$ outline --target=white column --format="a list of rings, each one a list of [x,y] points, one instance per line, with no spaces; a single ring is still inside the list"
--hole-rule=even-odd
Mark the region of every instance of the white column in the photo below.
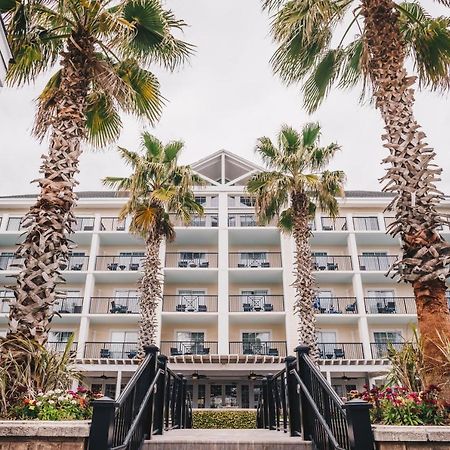
[[[330,385],[331,385],[331,373],[330,371],[326,371],[325,373],[326,377],[327,380]]]
[[[116,386],[115,399],[117,400],[121,392],[122,376],[122,371],[119,369],[117,372]]]
[[[283,289],[285,312],[285,323],[287,347],[288,354],[293,354],[294,350],[298,344],[298,337],[297,328],[298,316],[293,314],[296,292],[295,288],[293,286],[295,279],[293,271],[294,263],[294,243],[292,235],[280,234],[281,246],[283,285]]]
[[[322,227],[321,214],[319,210],[316,210],[314,219],[315,223],[315,230],[320,231],[322,230]]]
[[[377,215],[379,226],[380,231],[386,231],[386,226],[384,218],[384,214],[381,212],[377,214]]]
[[[218,217],[219,221],[218,234],[218,318],[218,350],[219,354],[229,354],[229,319],[228,310],[229,298],[228,294],[229,288],[228,273],[229,257],[228,234],[228,210],[227,201],[228,203],[227,193],[219,193],[219,200]]]

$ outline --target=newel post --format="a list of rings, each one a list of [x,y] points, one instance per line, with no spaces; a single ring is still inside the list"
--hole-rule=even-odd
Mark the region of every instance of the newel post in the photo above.
[[[300,402],[298,381],[292,371],[298,371],[297,362],[297,358],[293,356],[287,356],[285,359],[287,383],[287,401],[290,435],[293,436],[301,436],[301,421]]]
[[[149,363],[148,372],[148,382],[147,386],[149,387],[154,380],[156,376],[157,371],[158,357],[159,348],[155,345],[144,346],[144,349],[146,356],[151,355],[151,359]],[[147,413],[148,439],[151,439],[152,434],[153,430],[153,420],[154,408],[155,394],[153,393],[147,406]],[[135,407],[140,408],[141,404],[136,404]],[[146,393],[143,394],[142,401],[144,397]]]
[[[89,450],[109,450],[113,445],[114,420],[115,416],[115,401],[107,396],[93,401],[93,415],[91,423],[88,446]]]
[[[156,392],[154,406],[154,411],[153,430],[154,434],[159,435],[163,435],[164,425],[164,411],[166,403],[165,398],[166,394],[167,370],[167,362],[168,358],[161,354],[158,358],[157,366],[157,370],[160,371],[156,386]]]
[[[371,404],[366,401],[359,399],[352,399],[343,406],[346,410],[348,429],[348,434],[350,442],[351,450],[370,450],[374,449],[374,438],[370,418],[370,414]]]

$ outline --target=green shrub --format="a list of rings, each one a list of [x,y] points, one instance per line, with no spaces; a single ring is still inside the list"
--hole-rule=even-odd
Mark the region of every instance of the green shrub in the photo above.
[[[202,429],[210,428],[223,429],[252,429],[256,428],[256,410],[204,410],[200,409],[193,411],[193,428]]]

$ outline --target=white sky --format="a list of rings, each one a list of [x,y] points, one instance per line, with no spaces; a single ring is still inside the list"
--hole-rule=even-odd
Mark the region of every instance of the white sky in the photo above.
[[[358,90],[333,92],[317,113],[310,117],[300,108],[302,104],[298,86],[287,88],[272,73],[268,61],[274,49],[269,36],[269,18],[260,10],[260,0],[167,0],[167,5],[189,24],[184,38],[198,47],[189,64],[174,74],[169,74],[157,69],[164,96],[169,99],[161,120],[154,129],[146,128],[163,140],[182,139],[186,144],[182,159],[184,163],[193,162],[218,150],[224,148],[252,161],[258,162],[253,151],[256,139],[264,135],[274,137],[283,122],[298,128],[308,120],[319,120],[323,129],[322,145],[335,140],[343,147],[332,167],[344,170],[348,176],[347,189],[379,189],[378,178],[384,174],[380,162],[386,152],[381,145],[382,124],[378,112],[369,105],[358,105]],[[5,88],[0,91],[0,195],[30,193],[36,189],[29,182],[37,177],[41,154],[46,151],[46,144],[39,145],[30,135],[34,113],[34,101],[44,84],[42,78],[34,86],[18,89]],[[435,93],[417,93],[416,116],[438,154],[437,162],[444,170],[441,188],[450,194],[450,160],[447,134],[450,124],[450,115],[447,96],[442,97]],[[85,152],[81,159],[78,190],[104,189],[99,181],[103,176],[128,173],[113,148],[99,152]],[[119,144],[134,150],[137,146],[138,136],[146,125],[124,117],[124,128]],[[429,0],[422,1],[433,12],[445,12],[444,8]]]

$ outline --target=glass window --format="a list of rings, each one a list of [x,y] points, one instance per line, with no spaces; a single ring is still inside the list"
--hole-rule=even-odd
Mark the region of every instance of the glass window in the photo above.
[[[109,397],[113,399],[115,398],[116,390],[116,384],[108,383],[109,384],[105,384],[104,394],[102,395]]]
[[[403,341],[403,340],[401,332],[395,331],[384,331],[382,332],[374,332],[374,337],[375,343],[389,343],[387,342],[398,343]]]
[[[241,386],[241,407],[244,408],[249,408],[250,406],[249,402],[250,400],[249,394],[250,395],[249,385],[244,384],[244,385]]]
[[[111,340],[112,342],[125,343],[136,343],[138,339],[138,333],[135,331],[114,331],[112,332],[111,333]]]
[[[14,252],[1,252],[0,255],[0,270],[7,270],[9,267],[13,262],[14,258]]]
[[[361,270],[388,270],[390,266],[387,252],[362,252],[362,256],[360,258],[360,265]]]
[[[176,340],[180,342],[186,341],[189,342],[200,342],[198,343],[204,342],[204,332],[179,331],[177,331],[176,336]]]
[[[197,408],[205,408],[206,396],[206,387],[204,384],[200,384],[198,385],[197,404]]]
[[[206,196],[195,196],[195,202],[196,202],[201,205],[203,206],[206,205],[207,201],[207,200]]]
[[[240,196],[240,205],[241,205],[249,207],[254,207],[256,203],[256,199],[255,197],[245,196]]]
[[[370,216],[366,217],[354,217],[353,220],[355,230],[360,231],[377,231],[379,230],[379,226],[378,219],[376,216]]]
[[[226,408],[235,408],[238,406],[237,399],[237,385],[235,384],[226,384],[225,387],[224,405],[222,405]]]
[[[211,384],[210,389],[210,408],[216,409],[217,408],[221,408],[222,406],[222,385]]]
[[[69,339],[73,333],[72,331],[50,331],[49,334],[49,342],[68,342]]]

